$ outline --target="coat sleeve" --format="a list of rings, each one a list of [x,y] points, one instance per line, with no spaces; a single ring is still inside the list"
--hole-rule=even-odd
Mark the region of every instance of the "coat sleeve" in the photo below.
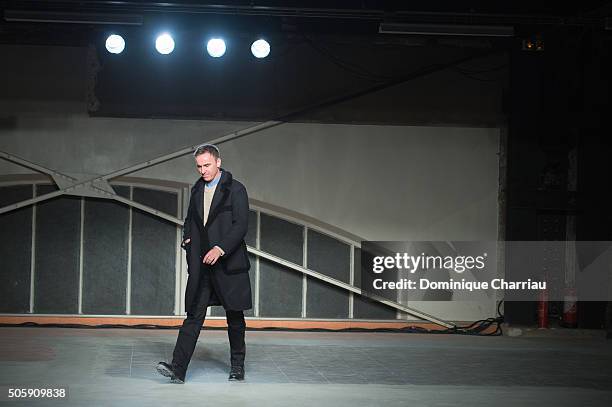
[[[238,248],[239,248],[246,235],[248,227],[248,216],[249,210],[248,197],[246,189],[243,185],[232,193],[231,203],[232,209],[232,223],[231,228],[227,234],[223,236],[218,245],[225,253],[225,255],[231,254]]]
[[[193,189],[191,192],[189,206],[188,205],[187,215],[184,221],[183,227],[182,242],[189,238],[190,240],[191,236],[191,229],[190,231],[191,225],[192,212],[193,196]]]

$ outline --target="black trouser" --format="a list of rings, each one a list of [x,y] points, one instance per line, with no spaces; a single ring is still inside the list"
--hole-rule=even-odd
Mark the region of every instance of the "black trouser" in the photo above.
[[[187,313],[187,317],[180,328],[179,333],[173,354],[172,364],[177,368],[179,374],[184,376],[192,356],[204,321],[209,300],[214,289],[214,285],[211,279],[210,271],[203,268],[199,288],[199,294],[196,305],[193,309],[195,313]],[[245,330],[246,326],[243,311],[236,311],[226,310],[226,314],[232,366],[244,366],[246,350],[245,339]]]

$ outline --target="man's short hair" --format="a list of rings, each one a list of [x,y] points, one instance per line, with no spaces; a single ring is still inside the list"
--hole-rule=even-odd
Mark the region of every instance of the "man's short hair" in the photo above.
[[[217,146],[216,146],[212,144],[202,144],[195,148],[193,155],[195,157],[208,152],[210,154],[216,159],[220,159],[220,152]]]

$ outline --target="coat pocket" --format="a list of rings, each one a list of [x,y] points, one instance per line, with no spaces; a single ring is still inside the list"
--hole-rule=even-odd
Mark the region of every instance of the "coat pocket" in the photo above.
[[[240,247],[223,261],[223,269],[226,274],[236,274],[246,272],[250,269],[250,263],[247,252],[246,248],[246,244],[243,242]]]

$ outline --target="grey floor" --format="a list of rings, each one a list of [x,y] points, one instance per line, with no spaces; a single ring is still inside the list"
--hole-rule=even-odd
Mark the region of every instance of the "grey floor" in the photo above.
[[[154,366],[159,360],[170,360],[177,330],[22,328],[0,328],[0,386],[5,392],[8,387],[69,386],[69,399],[61,401],[33,401],[9,402],[5,405],[144,406],[168,405],[231,406],[480,406],[612,406],[612,341],[589,337],[473,337],[469,336],[375,333],[247,332],[246,382],[227,382],[229,351],[226,332],[217,330],[203,330],[184,385],[173,384],[155,372]]]

